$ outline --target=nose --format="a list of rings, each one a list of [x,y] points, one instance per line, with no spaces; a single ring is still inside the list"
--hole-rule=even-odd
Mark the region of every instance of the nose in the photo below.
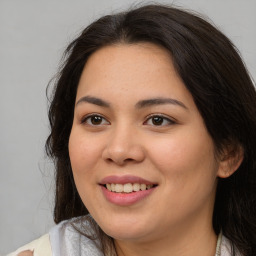
[[[140,137],[135,130],[127,126],[123,126],[112,130],[111,134],[103,151],[102,156],[105,161],[112,162],[116,164],[121,166],[126,164],[130,162],[138,163],[143,161],[145,157],[144,149],[141,141],[139,137]]]

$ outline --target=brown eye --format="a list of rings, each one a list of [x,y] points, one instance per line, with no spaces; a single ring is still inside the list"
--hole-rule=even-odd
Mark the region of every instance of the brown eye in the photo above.
[[[157,116],[156,116],[152,118],[152,124],[155,125],[162,125],[163,121],[164,121],[163,117]]]
[[[175,124],[175,121],[172,120],[164,116],[160,115],[153,115],[149,117],[144,124],[152,126],[166,126]]]
[[[106,125],[110,124],[106,119],[99,115],[91,115],[89,116],[88,116],[82,120],[82,123],[86,123],[85,124],[93,126]]]
[[[103,118],[99,116],[92,116],[91,119],[91,123],[94,125],[98,125],[102,123],[102,120]]]

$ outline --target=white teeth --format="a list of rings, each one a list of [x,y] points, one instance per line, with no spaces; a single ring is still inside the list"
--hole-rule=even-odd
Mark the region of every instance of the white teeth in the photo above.
[[[146,189],[148,189],[152,188],[152,185],[148,185],[147,184]]]
[[[135,191],[136,192],[141,190],[142,191],[149,189],[153,187],[153,185],[149,185],[136,183],[132,184],[131,183],[121,184],[116,184],[110,183],[112,184],[106,184],[106,188],[110,191],[118,193],[130,193]]]
[[[123,185],[119,184],[114,184],[116,185],[113,184],[115,187],[114,193],[115,192],[119,192],[117,193],[123,192]],[[112,183],[111,185],[112,187]]]
[[[141,184],[140,189],[142,190],[146,190],[146,184]]]
[[[137,192],[138,191],[140,190],[140,184],[136,183],[134,184],[133,185],[133,190]]]
[[[128,193],[132,192],[133,190],[133,185],[130,183],[126,183],[128,184],[124,184],[123,187],[123,192]]]

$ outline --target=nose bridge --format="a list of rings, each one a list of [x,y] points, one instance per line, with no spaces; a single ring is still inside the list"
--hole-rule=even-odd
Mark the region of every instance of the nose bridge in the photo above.
[[[125,122],[120,122],[114,126],[109,137],[108,142],[105,149],[103,153],[103,158],[111,161],[121,165],[128,161],[143,161],[144,157],[143,147],[140,141],[137,130],[135,126]]]

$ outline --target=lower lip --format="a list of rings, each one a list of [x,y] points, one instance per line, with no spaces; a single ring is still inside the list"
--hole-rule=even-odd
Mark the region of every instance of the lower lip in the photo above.
[[[112,203],[121,206],[128,206],[136,203],[142,200],[147,197],[154,191],[156,187],[154,187],[150,189],[136,192],[126,193],[118,193],[109,191],[108,189],[103,186],[101,186],[103,193],[107,200]]]

